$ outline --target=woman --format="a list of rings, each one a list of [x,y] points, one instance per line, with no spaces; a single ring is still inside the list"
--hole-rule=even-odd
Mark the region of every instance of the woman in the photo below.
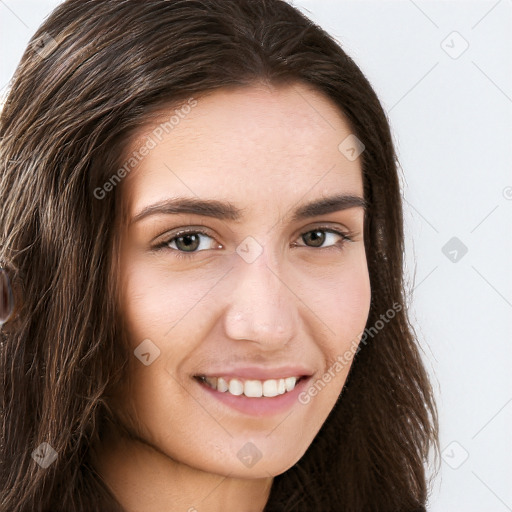
[[[2,393],[1,502],[4,511],[231,511],[424,511],[428,491],[424,466],[431,448],[437,449],[437,415],[432,392],[408,318],[402,279],[403,236],[402,211],[395,153],[386,116],[366,77],[331,37],[282,0],[67,1],[58,7],[35,34],[17,70],[1,118],[1,265],[5,269],[1,363]],[[15,310],[9,309],[11,288]]]

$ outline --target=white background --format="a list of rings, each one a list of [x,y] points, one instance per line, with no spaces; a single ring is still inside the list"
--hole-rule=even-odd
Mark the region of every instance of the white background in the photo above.
[[[412,293],[412,318],[423,348],[425,360],[434,381],[440,411],[442,460],[441,470],[432,486],[429,509],[433,512],[512,512],[512,391],[510,366],[512,362],[512,139],[512,0],[471,1],[385,1],[299,0],[292,2],[337,39],[367,75],[389,116],[403,172],[407,242],[406,256],[409,286]],[[13,72],[30,37],[59,0],[0,0],[0,95],[4,95]],[[455,236],[455,245],[442,248]],[[468,249],[464,255],[461,243]]]

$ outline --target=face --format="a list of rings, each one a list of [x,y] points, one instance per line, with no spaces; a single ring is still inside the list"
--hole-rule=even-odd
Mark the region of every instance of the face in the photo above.
[[[364,216],[361,158],[349,158],[337,147],[352,133],[335,105],[320,93],[300,84],[275,87],[260,86],[226,89],[198,98],[191,108],[183,108],[174,128],[162,131],[156,124],[140,130],[131,150],[136,150],[149,136],[157,143],[121,183],[129,222],[122,233],[119,275],[122,287],[120,301],[132,348],[129,390],[124,396],[123,419],[141,438],[174,460],[206,472],[245,478],[260,478],[283,473],[300,459],[327,418],[341,392],[370,309],[370,289],[363,234]],[[168,121],[175,107],[163,113]]]

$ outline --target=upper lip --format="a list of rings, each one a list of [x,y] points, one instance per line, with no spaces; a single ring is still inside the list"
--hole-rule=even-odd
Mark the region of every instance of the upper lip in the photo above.
[[[309,369],[301,365],[288,365],[274,368],[249,366],[237,368],[230,368],[215,370],[210,370],[203,372],[196,373],[195,376],[216,377],[229,377],[233,378],[238,377],[245,379],[263,380],[276,379],[294,376],[299,377],[305,376],[309,377],[313,372]]]

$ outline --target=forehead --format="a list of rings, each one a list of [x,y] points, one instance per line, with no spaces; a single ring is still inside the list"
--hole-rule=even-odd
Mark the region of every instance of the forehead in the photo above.
[[[160,111],[161,116],[137,132],[129,151],[135,151],[144,144],[154,146],[125,179],[124,187],[127,210],[133,214],[149,203],[175,196],[189,196],[235,200],[243,207],[252,202],[263,208],[262,201],[295,202],[304,194],[326,195],[338,192],[362,196],[361,159],[349,160],[339,149],[339,144],[352,134],[349,124],[335,104],[322,93],[304,84],[296,83],[277,87],[257,86],[221,89],[195,99],[196,103],[185,100],[181,103]]]

